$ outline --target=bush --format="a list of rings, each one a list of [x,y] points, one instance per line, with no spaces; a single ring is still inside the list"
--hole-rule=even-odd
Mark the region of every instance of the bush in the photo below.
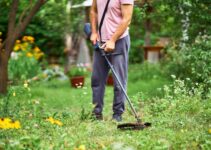
[[[9,78],[13,80],[25,80],[33,77],[37,75],[41,70],[41,68],[37,60],[33,58],[29,58],[22,55],[23,56],[19,56],[18,59],[10,59],[9,64]]]
[[[194,43],[190,44],[178,51],[175,50],[175,48],[170,48],[169,51],[167,60],[166,65],[167,63],[167,69],[169,74],[173,74],[182,79],[186,79],[190,80],[189,85],[190,88],[197,85],[196,83],[201,84],[204,86],[203,94],[205,94],[209,92],[209,88],[211,87],[211,42],[211,36],[209,36],[203,35],[205,36],[201,36],[197,37]]]
[[[41,67],[40,66],[39,61],[44,55],[44,54],[34,43],[34,38],[30,36],[24,36],[22,40],[23,41],[17,40],[14,48],[14,52],[12,52],[11,58],[9,62],[9,78],[15,80],[25,80],[31,78],[35,76],[41,71]]]

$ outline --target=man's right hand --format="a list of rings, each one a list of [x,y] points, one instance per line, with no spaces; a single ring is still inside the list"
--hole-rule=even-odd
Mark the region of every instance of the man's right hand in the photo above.
[[[90,39],[94,46],[97,42],[98,40],[98,34],[96,33],[92,33]]]

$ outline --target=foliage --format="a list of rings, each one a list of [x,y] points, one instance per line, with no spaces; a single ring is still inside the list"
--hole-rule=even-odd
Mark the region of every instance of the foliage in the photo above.
[[[205,36],[198,36],[193,44],[188,45],[180,50],[175,50],[175,48],[170,48],[169,53],[166,64],[169,71],[169,74],[173,74],[177,77],[186,80],[184,79],[188,79],[190,80],[189,87],[191,88],[196,86],[196,83],[202,84],[204,87],[204,94],[208,93],[210,89],[211,85],[211,44],[210,39],[211,41],[211,36],[203,35]]]
[[[38,60],[40,60],[44,55],[44,54],[40,49],[34,42],[34,37],[28,36],[24,36],[22,40],[23,41],[17,40],[14,48],[14,52],[12,52],[11,57],[11,58],[9,61],[9,67],[8,65],[9,71],[9,78],[15,80],[25,80],[33,77],[37,75],[41,70],[41,68]]]
[[[83,76],[87,74],[87,70],[85,66],[83,64],[79,64],[76,66],[72,66],[68,72],[67,75],[70,77]]]
[[[33,77],[38,74],[41,70],[40,65],[36,59],[29,57],[27,57],[23,55],[22,55],[17,58],[19,59],[10,59],[9,64],[9,78],[13,80],[19,80],[17,79],[25,80]]]
[[[176,80],[172,85],[163,87],[164,96],[160,98],[156,97],[143,99],[134,93],[134,89],[139,83],[146,82],[152,85],[149,80],[143,80],[137,79],[135,83],[129,82],[130,85],[129,92],[133,92],[135,105],[142,117],[143,121],[147,121],[152,122],[152,127],[139,132],[128,131],[122,132],[116,129],[116,123],[110,120],[112,107],[113,88],[109,88],[106,92],[106,102],[104,112],[105,121],[95,121],[87,119],[86,115],[92,110],[93,106],[90,101],[91,91],[91,87],[84,87],[80,89],[70,89],[68,82],[54,80],[50,82],[45,82],[35,83],[27,87],[22,85],[10,89],[11,93],[16,92],[16,96],[10,97],[11,102],[9,106],[10,118],[16,119],[20,120],[21,128],[17,130],[1,130],[0,139],[0,147],[4,149],[27,149],[32,148],[47,149],[50,147],[53,149],[90,149],[94,150],[105,149],[123,149],[121,150],[133,149],[207,149],[211,146],[210,139],[211,135],[209,131],[211,127],[209,126],[211,111],[211,103],[210,99],[202,100],[200,96],[201,89],[194,89],[196,94],[190,94],[189,90],[181,80]],[[123,117],[125,122],[130,122],[135,121],[128,108]],[[59,120],[64,124],[61,126],[52,124],[45,119],[51,117],[53,121]],[[148,66],[149,69],[146,72],[150,73],[150,70],[155,73],[153,67]],[[130,72],[129,76],[133,78],[134,72]],[[29,92],[28,88],[32,89]]]
[[[138,63],[143,62],[144,54],[144,52],[142,48],[140,47],[144,45],[144,31],[142,27],[141,26],[143,23],[143,19],[142,19],[145,14],[144,11],[144,9],[139,9],[141,8],[134,7],[133,13],[133,17],[131,22],[130,29],[131,46],[129,54],[129,61],[132,63]]]
[[[27,29],[24,34],[28,35],[32,35],[37,39],[37,43],[39,47],[42,47],[42,50],[47,54],[57,55],[61,55],[63,54],[64,46],[64,42],[65,32],[66,32],[70,30],[70,26],[67,25],[68,20],[67,15],[66,8],[67,0],[49,0],[36,15],[31,22],[27,28]],[[4,17],[8,15],[9,11],[11,2],[5,0],[0,2],[1,9],[0,20],[0,29],[6,36],[6,32],[8,21],[8,17]],[[18,17],[21,16],[23,11],[24,11],[25,13],[26,9],[30,7],[30,2],[32,1],[22,1],[18,2],[20,3],[18,10]],[[33,4],[36,1],[32,0]]]
[[[209,26],[211,18],[209,14],[210,14],[211,3],[207,0],[188,0],[174,1],[165,0],[161,1],[154,1],[153,4],[154,5],[156,9],[156,13],[153,13],[154,16],[153,19],[155,23],[156,28],[156,32],[159,32],[158,31],[162,34],[170,36],[174,38],[179,39],[181,38],[184,31],[185,30],[183,25],[187,22],[188,22],[187,31],[187,38],[188,36],[187,42],[193,42],[195,39],[199,34],[199,33],[204,34],[211,34],[210,31],[210,26]],[[158,20],[159,18],[159,22],[155,22]],[[173,29],[178,29],[176,30]]]

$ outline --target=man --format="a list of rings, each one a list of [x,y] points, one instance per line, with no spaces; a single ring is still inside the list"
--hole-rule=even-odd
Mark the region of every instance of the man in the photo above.
[[[101,32],[101,38],[97,27],[100,23],[104,10],[106,6],[107,0],[93,0],[93,2],[90,13],[91,26],[92,30],[92,34],[90,39],[94,45],[99,41],[105,43],[100,47],[106,52],[113,52],[113,55],[109,56],[109,59],[114,67],[115,70],[120,79],[121,82],[125,89],[127,84],[128,60],[128,54],[130,45],[130,41],[128,27],[131,21],[133,9],[133,0],[110,0],[106,14],[102,25]],[[109,72],[109,68],[105,59],[101,55],[100,51],[94,51],[93,62],[92,84],[93,98],[93,102],[95,106],[93,113],[96,118],[100,120],[104,118],[102,114],[104,102],[103,102],[106,80]],[[117,121],[122,121],[122,115],[125,109],[125,97],[123,93],[114,76],[113,75],[114,83],[114,89],[113,112],[113,119]]]

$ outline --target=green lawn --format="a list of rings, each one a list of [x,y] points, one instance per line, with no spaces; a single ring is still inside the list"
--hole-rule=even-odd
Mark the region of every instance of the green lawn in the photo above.
[[[211,114],[211,100],[202,100],[197,96],[188,96],[179,94],[173,98],[164,95],[161,89],[164,85],[169,85],[172,81],[163,74],[159,66],[152,67],[139,65],[130,66],[128,88],[128,92],[137,110],[142,117],[144,121],[148,121],[152,123],[152,127],[141,131],[120,131],[116,129],[118,123],[111,121],[112,111],[112,107],[113,91],[112,87],[107,87],[105,97],[104,121],[94,121],[89,119],[89,115],[92,110],[91,97],[90,78],[87,76],[85,88],[77,89],[71,88],[68,81],[63,81],[53,80],[49,82],[38,82],[30,85],[31,90],[17,93],[16,97],[11,98],[9,108],[9,115],[16,120],[20,120],[22,128],[17,130],[4,130],[0,131],[0,148],[7,149],[73,149],[81,145],[85,146],[87,150],[99,150],[103,149],[108,150],[112,149],[117,150],[168,149],[207,149],[211,148],[211,134],[208,133],[209,128],[211,128],[211,122],[210,118]],[[63,122],[63,126],[52,125],[44,119],[51,116]],[[135,122],[134,118],[131,113],[128,107],[123,117],[125,122]],[[18,86],[12,90],[20,90]]]

